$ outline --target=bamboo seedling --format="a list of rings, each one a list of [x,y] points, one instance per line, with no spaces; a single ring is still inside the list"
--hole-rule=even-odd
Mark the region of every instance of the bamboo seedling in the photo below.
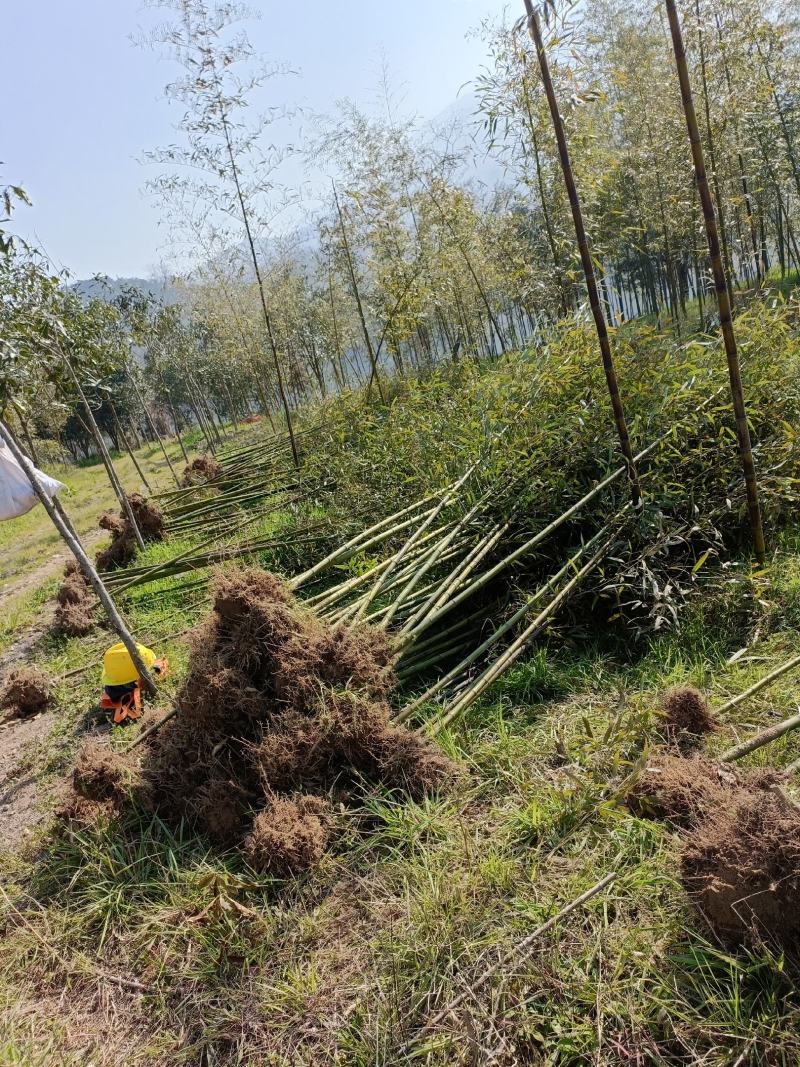
[[[683,107],[693,160],[695,182],[701,204],[719,312],[721,330],[726,354],[739,448],[744,476],[748,511],[754,550],[759,563],[764,564],[766,551],[756,473],[746,409],[737,345],[733,324],[726,274],[723,262],[713,202],[705,166],[705,161],[694,103],[680,21],[674,0],[665,0]]]

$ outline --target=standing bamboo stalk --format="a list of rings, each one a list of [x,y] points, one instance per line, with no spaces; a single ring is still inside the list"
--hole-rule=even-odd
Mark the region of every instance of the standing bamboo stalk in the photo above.
[[[4,421],[0,419],[0,434],[30,482],[37,496],[65,542],[77,560],[86,578],[98,597],[113,627],[128,651],[140,677],[144,691],[150,696],[156,695],[156,688],[152,678],[140,655],[135,641],[125,624],[103,582],[88,557],[71,523],[67,520],[60,507],[56,507],[47,494],[37,474],[36,470],[18,445],[16,440]]]
[[[371,367],[371,376],[368,385],[368,392],[373,378],[375,380],[381,401],[385,404],[385,397],[378,371],[377,358],[367,325],[357,281],[341,207],[335,185],[332,183],[333,193],[339,221],[341,234],[350,277],[359,317]]]
[[[111,408],[118,435],[134,465],[144,486],[148,493],[152,493],[152,488],[149,483],[129,442],[115,407],[111,403]]]
[[[160,434],[157,429],[148,409],[143,396],[132,373],[127,376],[131,382],[151,431],[157,440],[163,455],[175,481],[177,486],[180,487],[180,481],[170,459],[163,441]]]
[[[739,447],[745,482],[748,509],[754,548],[758,562],[763,565],[766,551],[756,474],[743,391],[737,345],[733,326],[727,279],[721,255],[720,242],[713,202],[705,166],[705,161],[694,104],[682,32],[675,0],[665,0],[695,172],[695,181],[702,208],[720,319],[720,326],[726,353]]]
[[[144,542],[128,498],[118,478],[101,432],[97,424],[79,380],[70,360],[64,351],[60,349],[60,354],[78,394],[86,414],[90,431],[95,440],[112,486],[134,534],[139,549],[144,550]]]
[[[580,201],[575,183],[563,121],[559,110],[542,36],[539,18],[531,0],[524,0],[529,31],[537,53],[542,79],[554,129],[561,166],[569,200],[590,306],[596,327],[605,375],[621,449],[628,469],[634,506],[638,507],[641,500],[641,491],[623,407],[605,319],[600,301],[594,268],[585,229]]]

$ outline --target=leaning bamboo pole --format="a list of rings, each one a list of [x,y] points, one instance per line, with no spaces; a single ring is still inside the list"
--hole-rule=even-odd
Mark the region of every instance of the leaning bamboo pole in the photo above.
[[[523,653],[529,644],[588,574],[601,562],[611,543],[609,538],[601,547],[543,609],[509,647],[502,652],[498,658],[489,665],[467,689],[455,697],[444,710],[442,716],[428,729],[431,735],[437,734],[467,710],[489,687],[493,682],[509,669]]]
[[[745,701],[763,689],[782,676],[800,667],[800,654],[791,658],[769,673],[745,691],[728,701],[715,711],[715,715],[719,717]]]
[[[739,447],[744,476],[749,517],[755,553],[759,563],[763,564],[766,552],[756,473],[747,418],[737,344],[734,332],[729,294],[712,196],[706,171],[704,155],[693,98],[682,32],[675,0],[665,0],[694,167],[695,180],[702,209],[720,318],[720,328],[726,353]]]
[[[151,675],[141,658],[136,643],[100,577],[90,560],[70,523],[66,520],[60,509],[55,506],[47,494],[35,469],[25,454],[19,447],[14,436],[4,421],[0,418],[0,434],[30,482],[37,496],[68,547],[78,562],[86,578],[98,597],[111,623],[131,657],[141,680],[144,691],[151,696],[156,695],[156,688]]]
[[[585,229],[581,205],[575,182],[563,120],[560,113],[542,35],[539,18],[531,0],[524,0],[527,14],[527,25],[536,50],[544,88],[555,134],[560,162],[571,210],[591,310],[595,324],[609,394],[621,450],[627,466],[631,485],[632,500],[635,507],[641,502],[641,491],[622,401],[605,318],[599,296],[594,267]]]

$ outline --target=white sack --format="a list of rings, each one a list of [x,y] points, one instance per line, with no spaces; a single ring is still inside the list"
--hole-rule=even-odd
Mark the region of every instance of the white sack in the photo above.
[[[0,521],[14,518],[25,514],[40,501],[27,476],[3,441],[0,439]],[[50,499],[67,486],[36,469],[36,473],[47,495]]]

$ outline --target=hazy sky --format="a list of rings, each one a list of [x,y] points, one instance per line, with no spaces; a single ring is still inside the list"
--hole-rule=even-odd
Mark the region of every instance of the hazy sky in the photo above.
[[[0,74],[0,182],[22,183],[34,201],[34,208],[20,208],[13,228],[42,247],[55,262],[82,278],[97,273],[146,276],[159,266],[167,236],[158,226],[158,209],[141,190],[151,169],[137,161],[147,149],[173,142],[177,111],[163,97],[163,86],[176,72],[172,63],[132,44],[130,38],[162,21],[166,15],[135,0],[30,0],[15,4],[4,16]],[[486,17],[498,18],[506,8],[514,18],[521,5],[502,0],[311,0],[304,3],[255,0],[249,6],[261,16],[246,25],[252,43],[267,59],[288,62],[300,76],[272,84],[282,97],[273,102],[300,105],[314,111],[330,111],[337,99],[348,96],[368,106],[375,98],[384,56],[403,110],[432,119],[455,100],[462,86],[476,76],[485,61],[485,45],[470,32]]]

